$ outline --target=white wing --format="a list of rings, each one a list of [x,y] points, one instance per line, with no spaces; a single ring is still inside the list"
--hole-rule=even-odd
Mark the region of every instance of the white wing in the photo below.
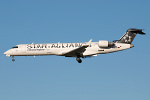
[[[89,42],[80,47],[67,52],[65,52],[64,51],[63,56],[70,57],[79,57],[77,56],[83,57],[83,53],[87,50],[85,49],[91,45],[92,38]]]

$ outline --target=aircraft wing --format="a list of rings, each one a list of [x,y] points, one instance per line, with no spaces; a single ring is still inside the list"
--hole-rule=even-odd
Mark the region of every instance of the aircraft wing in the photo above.
[[[87,47],[91,45],[92,38],[89,42],[80,47],[67,52],[65,52],[64,51],[63,56],[70,57],[74,57],[81,56],[82,57],[84,52],[85,52]]]

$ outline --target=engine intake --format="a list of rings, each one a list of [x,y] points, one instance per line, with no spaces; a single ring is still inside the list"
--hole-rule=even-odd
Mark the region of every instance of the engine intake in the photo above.
[[[104,40],[100,40],[98,43],[98,46],[101,48],[106,48],[114,45],[114,43]]]

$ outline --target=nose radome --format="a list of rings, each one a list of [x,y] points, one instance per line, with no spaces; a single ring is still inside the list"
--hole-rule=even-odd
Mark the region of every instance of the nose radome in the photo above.
[[[7,51],[3,53],[5,54],[6,55],[7,55]]]
[[[5,55],[10,57],[9,51],[10,53],[9,49],[8,51],[4,52]]]

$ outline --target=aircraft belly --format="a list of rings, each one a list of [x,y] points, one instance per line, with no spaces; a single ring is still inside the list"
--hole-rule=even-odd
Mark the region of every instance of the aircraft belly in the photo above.
[[[97,52],[98,48],[99,47],[90,47],[86,49],[86,50],[83,54],[83,56],[86,56],[98,54],[98,50]]]

